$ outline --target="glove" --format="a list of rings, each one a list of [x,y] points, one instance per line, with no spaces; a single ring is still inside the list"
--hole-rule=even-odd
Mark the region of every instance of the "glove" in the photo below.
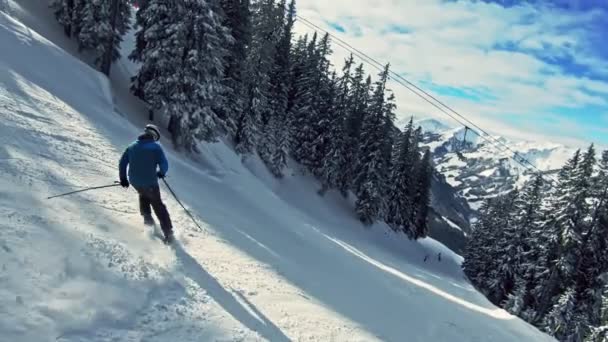
[[[130,184],[128,180],[126,179],[121,179],[120,183],[122,187],[127,188],[128,188]]]
[[[165,174],[160,171],[157,172],[157,177],[161,179],[164,179],[165,178]]]

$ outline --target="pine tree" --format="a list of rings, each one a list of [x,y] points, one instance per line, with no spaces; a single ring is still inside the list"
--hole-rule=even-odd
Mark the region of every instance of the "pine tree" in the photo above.
[[[513,265],[513,271],[509,279],[502,280],[512,284],[507,292],[508,300],[504,307],[509,311],[517,315],[524,314],[532,317],[533,307],[533,299],[530,295],[531,290],[535,285],[535,276],[538,270],[537,260],[543,241],[537,239],[538,235],[535,233],[539,230],[542,219],[540,212],[542,207],[542,193],[544,182],[542,175],[538,174],[521,192],[521,196],[515,198],[513,224],[507,228],[510,241],[502,257],[501,262]]]
[[[252,34],[250,4],[250,0],[220,0],[220,4],[223,12],[223,25],[229,29],[234,41],[228,45],[229,52],[225,60],[225,76],[223,82],[225,93],[223,97],[226,101],[218,104],[216,111],[221,118],[226,122],[226,126],[229,132],[234,136],[236,133],[236,123],[241,114],[244,110],[246,101],[246,82],[245,78],[246,70],[246,63],[248,54],[247,47],[251,44]]]
[[[343,196],[346,197],[349,185],[348,175],[350,159],[348,158],[349,150],[349,138],[346,131],[346,127],[350,101],[350,88],[352,81],[351,68],[354,62],[352,54],[346,62],[342,70],[343,74],[336,83],[336,96],[333,108],[327,119],[327,123],[329,126],[329,145],[324,158],[321,177],[323,185],[322,194],[329,188],[337,188]]]
[[[133,89],[141,89],[153,108],[164,109],[167,115],[177,120],[177,131],[179,135],[176,139],[178,147],[184,147],[189,151],[196,151],[197,140],[213,141],[222,123],[213,110],[217,100],[221,102],[222,87],[220,82],[223,76],[223,59],[227,53],[222,45],[223,41],[231,40],[227,29],[221,25],[220,19],[208,2],[199,0],[187,0],[177,3],[169,3],[159,0],[149,0],[142,13],[137,13],[141,21],[139,27],[145,27],[144,39],[143,50],[134,52],[133,58],[142,62],[140,70],[133,80],[134,84]]]
[[[80,30],[81,24],[81,19],[82,15],[81,10],[85,2],[82,0],[50,0],[50,8],[52,9],[57,20],[64,28],[64,32],[68,37],[77,36]]]
[[[413,217],[414,239],[425,238],[428,234],[429,229],[427,219],[431,203],[430,202],[430,196],[432,173],[433,169],[431,163],[430,151],[426,150],[421,161],[419,163],[415,173],[416,181],[415,185],[416,191],[413,201]]]
[[[384,70],[380,73],[379,78],[375,85],[374,93],[370,101],[368,111],[365,115],[361,133],[361,146],[359,152],[359,158],[357,162],[357,171],[356,184],[360,184],[356,191],[358,197],[356,203],[356,211],[361,221],[366,224],[370,224],[379,219],[382,213],[385,180],[382,173],[386,171],[384,146],[385,112],[385,93],[386,83],[388,78],[389,66],[387,65]]]
[[[500,304],[509,292],[502,280],[512,272],[511,265],[504,265],[500,260],[508,243],[506,229],[512,222],[514,204],[517,197],[517,192],[513,191],[487,200],[482,207],[480,217],[473,234],[470,238],[465,251],[465,261],[462,266],[469,279],[496,305]]]
[[[398,136],[398,134],[395,125],[396,116],[395,112],[397,108],[396,102],[396,98],[394,94],[391,89],[386,89],[386,98],[384,108],[384,121],[385,125],[384,130],[385,135],[384,139],[386,148],[385,149],[385,153],[389,167],[392,162],[392,157],[393,147]]]
[[[541,228],[544,233],[542,237],[547,247],[539,257],[539,263],[546,271],[542,278],[533,291],[533,295],[539,300],[537,312],[539,317],[543,317],[551,306],[554,299],[562,290],[560,279],[571,279],[565,273],[569,271],[567,267],[567,260],[563,258],[567,239],[572,243],[576,237],[570,220],[576,211],[574,202],[575,178],[581,157],[578,150],[560,171],[556,190],[549,200],[549,204],[543,209],[548,213],[543,216],[549,219],[541,224]]]
[[[346,124],[347,145],[346,158],[348,167],[345,177],[348,183],[348,187],[356,192],[360,185],[356,182],[357,163],[361,142],[361,132],[365,116],[369,103],[371,88],[371,77],[365,78],[363,64],[360,64],[355,71],[352,83],[352,87],[348,101]]]
[[[306,66],[308,61],[308,35],[299,37],[291,52],[292,67],[290,73],[290,86],[288,90],[286,114],[287,113],[287,128],[288,143],[291,151],[297,144],[295,140],[296,128],[296,120],[298,117],[299,109],[304,106],[307,98],[302,94],[307,94],[308,89],[305,88],[309,85],[309,80]]]
[[[161,108],[163,104],[155,94],[161,90],[148,90],[149,96],[146,96],[145,86],[150,85],[158,75],[171,75],[167,71],[174,68],[177,64],[177,53],[173,49],[173,55],[170,56],[172,49],[165,48],[171,36],[175,34],[168,30],[163,30],[165,27],[173,29],[177,22],[171,13],[176,13],[178,7],[174,4],[164,3],[153,0],[144,0],[139,2],[139,9],[136,13],[134,26],[137,30],[135,33],[135,48],[129,55],[129,59],[141,65],[136,76],[131,77],[131,85],[130,89],[133,94],[154,108]],[[158,48],[159,54],[153,55],[150,53]],[[173,47],[176,44],[172,42]]]
[[[245,77],[246,83],[245,87],[246,91],[243,111],[237,121],[237,129],[235,137],[236,151],[243,154],[252,154],[259,146],[262,158],[267,160],[273,146],[271,142],[264,140],[259,141],[260,136],[265,139],[266,137],[263,133],[267,132],[270,115],[272,111],[269,103],[270,87],[270,75],[276,50],[276,46],[280,35],[278,10],[274,0],[262,0],[253,3],[251,7],[252,29],[252,39],[247,54]],[[284,9],[281,9],[281,19]]]
[[[498,249],[505,251],[495,258],[495,264],[498,268],[494,273],[492,299],[496,304],[506,301],[503,306],[508,310],[516,314],[523,314],[528,315],[532,314],[529,292],[535,272],[535,250],[531,248],[532,232],[538,227],[541,202],[542,176],[539,175],[521,191],[514,198],[512,208],[507,214],[508,219],[500,226],[501,232],[496,243]]]
[[[327,178],[324,177],[326,162],[332,152],[332,143],[334,139],[333,133],[339,133],[332,130],[336,112],[336,99],[338,91],[338,80],[336,72],[332,72],[329,78],[323,80],[318,95],[318,116],[313,126],[317,135],[311,144],[314,155],[309,160],[311,165],[310,170],[316,176],[320,178],[324,188],[328,185],[334,187],[335,185],[326,183]],[[321,193],[324,191],[321,188]]]
[[[330,64],[328,57],[331,53],[329,34],[325,34],[319,43],[316,49],[316,55],[313,59],[315,64],[314,79],[315,89],[318,91],[313,91],[312,104],[314,111],[311,111],[317,115],[309,117],[309,123],[311,130],[307,142],[309,143],[302,145],[309,148],[301,151],[301,156],[306,152],[306,157],[302,161],[314,175],[320,178],[322,176],[324,159],[329,152],[330,148],[331,132],[331,123],[335,108],[335,101],[337,94],[337,77],[335,72],[330,72]]]
[[[319,170],[323,157],[316,148],[320,131],[319,125],[322,113],[320,113],[321,107],[323,103],[320,93],[322,92],[321,87],[326,92],[331,90],[331,80],[328,80],[328,75],[323,73],[321,67],[324,63],[321,61],[326,57],[324,54],[324,44],[328,44],[328,40],[324,39],[319,43],[317,43],[317,37],[315,33],[307,48],[307,57],[302,66],[300,75],[296,80],[296,86],[298,90],[297,99],[292,109],[292,137],[291,141],[292,145],[291,150],[295,160],[314,173]]]
[[[385,102],[383,108],[383,125],[381,134],[382,144],[382,163],[384,167],[381,173],[381,176],[383,180],[382,189],[382,209],[380,214],[383,219],[386,215],[388,209],[388,205],[386,193],[392,186],[390,180],[392,167],[393,147],[397,139],[398,141],[398,134],[394,123],[395,119],[395,112],[396,107],[394,94],[389,89],[385,89]]]
[[[590,302],[588,294],[588,284],[581,286],[581,280],[586,277],[580,271],[584,263],[586,239],[585,232],[589,230],[590,215],[589,196],[591,192],[591,178],[595,162],[595,151],[592,145],[582,157],[578,150],[559,173],[559,185],[548,207],[550,211],[549,219],[545,225],[547,243],[547,250],[539,256],[539,261],[545,270],[541,279],[532,291],[533,296],[539,298],[535,321],[543,326],[549,331],[564,338],[578,337],[590,332],[588,326],[594,315],[590,313]],[[576,311],[564,313],[566,304],[571,303],[564,298],[572,298],[576,303]],[[557,239],[550,240],[550,233],[557,234]],[[568,326],[567,333],[561,328]],[[553,309],[549,312],[551,305]]]
[[[487,277],[481,286],[487,290],[489,300],[499,306],[512,291],[514,286],[514,278],[515,268],[513,264],[504,263],[504,250],[512,243],[511,239],[514,235],[513,228],[514,220],[513,213],[518,195],[518,191],[512,191],[500,196],[496,202],[493,223],[496,226],[495,245],[493,246],[494,252],[486,267],[487,273]]]
[[[507,205],[509,201],[493,200],[482,208],[480,220],[466,250],[463,266],[466,274],[491,300],[563,341],[603,341],[608,331],[606,301],[608,277],[608,222],[606,201],[608,193],[608,152],[603,153],[595,175],[595,150],[592,144],[583,155],[578,150],[560,171],[557,187],[546,191],[540,174],[516,196],[511,206]]]
[[[124,36],[130,27],[131,7],[127,0],[92,0],[83,2],[81,24],[81,28],[78,34],[79,50],[92,50],[96,58],[95,62],[100,68],[105,75],[109,75],[110,71],[111,63],[120,58],[119,48]]]
[[[605,286],[600,289],[601,294],[599,297],[601,298],[600,307],[599,322],[596,326],[591,328],[590,334],[586,337],[585,342],[605,342],[608,337],[608,286]]]
[[[598,327],[602,327],[602,310],[604,289],[608,283],[608,279],[604,276],[608,273],[608,223],[607,219],[608,181],[608,151],[604,151],[599,162],[597,175],[590,180],[590,193],[592,206],[590,217],[587,221],[587,228],[583,235],[580,254],[576,268],[577,273],[575,279],[576,283],[575,288],[581,305],[580,312],[584,313],[589,324]],[[586,154],[588,162],[592,159],[593,147],[592,145]]]
[[[420,161],[420,141],[422,136],[422,132],[421,127],[417,127],[413,132],[410,143],[410,147],[408,151],[408,155],[406,156],[411,162],[413,170],[417,168]],[[417,191],[415,187],[410,187],[408,193],[409,197],[413,199],[415,196],[416,191]],[[411,214],[410,218],[413,222],[413,216],[414,212],[412,211],[409,213]]]
[[[401,134],[397,149],[395,155],[396,155],[390,179],[392,185],[388,194],[387,200],[388,206],[385,221],[396,231],[400,231],[405,233],[411,238],[415,237],[410,230],[411,218],[413,215],[414,206],[413,199],[410,195],[410,189],[414,187],[415,182],[413,173],[414,167],[414,160],[410,159],[411,153],[410,153],[413,134],[413,121],[411,120]]]
[[[289,125],[288,114],[289,89],[292,81],[291,76],[292,63],[291,58],[291,48],[292,32],[295,19],[295,1],[291,0],[285,22],[282,30],[282,34],[277,44],[273,63],[271,71],[269,95],[270,102],[269,104],[271,111],[265,135],[267,137],[266,142],[266,153],[261,155],[264,160],[273,174],[278,177],[282,177],[282,170],[286,164],[288,148],[288,132],[285,128]]]
[[[586,333],[582,328],[587,326],[584,317],[583,317],[577,313],[577,309],[578,303],[573,289],[567,289],[559,297],[557,301],[545,319],[545,330],[560,341],[583,341],[584,337]]]
[[[486,199],[480,208],[478,221],[475,223],[472,235],[468,239],[464,254],[465,259],[462,265],[463,270],[472,283],[487,295],[490,281],[490,273],[495,267],[494,259],[500,254],[498,243],[505,215],[503,208],[504,196],[498,196],[498,197]]]

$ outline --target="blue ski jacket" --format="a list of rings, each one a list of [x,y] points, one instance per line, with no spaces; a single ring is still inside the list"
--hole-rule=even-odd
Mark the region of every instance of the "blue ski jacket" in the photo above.
[[[128,167],[128,177],[130,182],[134,187],[139,188],[158,186],[157,166],[161,173],[166,174],[168,170],[168,162],[161,146],[151,136],[144,134],[126,148],[119,162],[119,175],[121,180],[126,179],[127,175],[127,165]]]

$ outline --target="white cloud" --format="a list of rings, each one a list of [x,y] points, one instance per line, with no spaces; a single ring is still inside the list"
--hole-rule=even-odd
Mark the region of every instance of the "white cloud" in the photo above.
[[[447,2],[436,0],[415,1],[393,0],[301,0],[298,14],[338,36],[383,63],[390,61],[393,69],[418,85],[424,82],[457,88],[489,89],[494,97],[479,102],[458,98],[438,95],[439,98],[480,125],[499,133],[509,132],[520,137],[544,136],[556,134],[555,139],[564,142],[580,141],[585,135],[563,135],[567,127],[573,127],[576,118],[566,121],[562,118],[556,119],[562,127],[524,127],[513,124],[508,116],[530,117],[551,116],[550,108],[561,107],[607,106],[608,83],[564,73],[560,67],[546,62],[544,58],[571,56],[581,65],[593,66],[595,71],[608,70],[608,63],[590,54],[584,44],[585,31],[580,26],[597,16],[597,12],[569,14],[546,8],[541,9],[526,5],[507,8],[492,3],[463,1]],[[444,114],[395,83],[391,87],[397,95],[399,110],[403,115],[430,116],[445,119]],[[333,63],[338,70],[349,53],[334,43]],[[326,22],[338,23],[346,29],[345,33],[336,33]],[[306,26],[299,24],[295,27],[298,33],[311,32]],[[391,27],[407,28],[407,32],[386,32]],[[366,64],[366,70],[375,76],[378,71]]]

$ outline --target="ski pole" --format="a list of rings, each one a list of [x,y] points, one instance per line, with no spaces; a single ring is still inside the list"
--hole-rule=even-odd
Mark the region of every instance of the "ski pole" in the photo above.
[[[172,189],[164,178],[162,178],[162,179],[164,183],[175,199],[180,205],[199,229],[201,230],[199,231],[204,231],[203,229],[194,218],[192,214],[188,211],[178,198]]]
[[[113,187],[119,186],[120,184],[119,182],[115,181],[113,184],[109,185],[100,186],[87,188],[62,194],[49,197],[46,199],[50,199],[58,197],[65,196],[81,192],[98,189]]]

